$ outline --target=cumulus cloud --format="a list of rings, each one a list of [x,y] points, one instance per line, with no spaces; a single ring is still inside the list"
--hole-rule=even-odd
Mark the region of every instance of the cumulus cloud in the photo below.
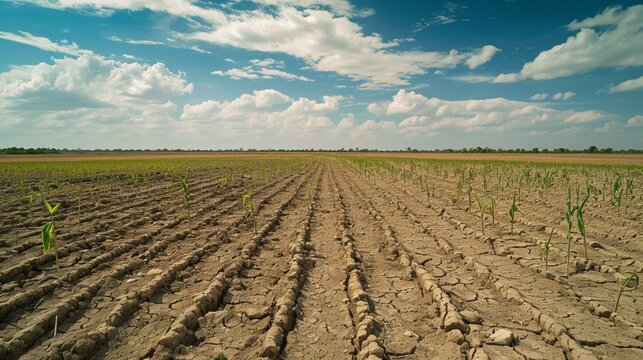
[[[637,115],[628,119],[626,126],[627,127],[643,127],[643,115]]]
[[[525,79],[545,80],[586,73],[597,68],[621,68],[643,66],[643,37],[640,32],[643,27],[643,5],[638,4],[625,9],[614,7],[609,8],[594,17],[585,19],[581,21],[576,20],[566,26],[569,31],[578,31],[575,36],[570,36],[565,42],[540,53],[534,60],[525,64],[519,73],[501,74],[496,78],[496,82],[513,82]]]
[[[397,130],[404,134],[411,134],[430,133],[443,129],[455,129],[467,131],[505,131],[509,129],[529,129],[542,131],[544,127],[559,127],[568,124],[582,124],[597,123],[614,120],[614,116],[598,111],[591,110],[585,111],[559,110],[530,102],[516,101],[503,98],[475,99],[454,101],[428,97],[411,91],[401,90],[393,96],[392,101],[388,101],[369,104],[368,108],[369,112],[381,116],[407,116],[398,123]]]
[[[537,93],[530,97],[531,100],[540,101],[545,100],[548,96],[548,94],[546,93]]]
[[[567,100],[575,96],[576,94],[576,93],[569,91],[565,91],[567,92],[560,92],[553,95],[552,96],[553,99],[558,100]]]
[[[70,45],[65,39],[60,43],[56,43],[45,37],[37,36],[25,31],[19,31],[15,33],[0,31],[0,39],[11,41],[35,47],[45,51],[60,53],[75,56],[80,56],[84,54],[92,54],[92,51],[79,48],[77,44],[72,42]]]
[[[176,105],[172,102],[173,98],[192,92],[194,86],[186,80],[183,73],[170,71],[163,63],[152,64],[126,63],[108,59],[95,55],[84,54],[76,58],[53,59],[53,63],[40,63],[36,65],[13,66],[9,71],[0,74],[0,117],[22,125],[25,130],[34,127],[39,134],[47,127],[67,127],[68,132],[75,133],[86,130],[91,139],[97,134],[110,131],[141,131],[152,128],[161,128],[166,122],[171,120],[171,113],[176,110]]]
[[[352,129],[351,117],[346,117],[337,125],[326,115],[338,109],[343,98],[339,96],[323,96],[321,101],[314,100],[303,97],[295,100],[274,89],[255,91],[251,94],[244,94],[237,98],[227,101],[210,100],[197,104],[184,106],[180,119],[189,128],[201,129],[214,128],[223,129],[227,136],[240,136],[246,132],[256,133],[274,140],[277,137],[310,136],[314,134],[318,136],[327,131],[331,134]]]
[[[386,42],[377,34],[365,35],[360,26],[344,17],[337,17],[328,11],[318,10],[299,10],[292,8],[281,8],[275,15],[258,11],[246,12],[230,17],[228,23],[217,26],[211,31],[204,31],[183,35],[185,39],[204,41],[220,45],[225,45],[257,51],[283,53],[305,60],[311,68],[318,71],[330,71],[364,82],[363,87],[373,88],[408,84],[410,77],[426,73],[427,69],[451,68],[463,63],[472,57],[476,57],[470,66],[478,66],[488,60],[494,51],[488,47],[468,53],[461,53],[455,50],[448,52],[393,51],[399,44],[395,42]]]
[[[199,41],[257,51],[286,54],[305,61],[315,71],[334,72],[362,83],[362,88],[377,88],[407,85],[411,77],[424,74],[431,69],[451,68],[466,63],[471,68],[475,68],[490,60],[497,49],[490,45],[468,52],[460,52],[455,49],[447,52],[427,51],[400,51],[395,49],[401,44],[397,41],[384,41],[379,34],[366,35],[360,26],[352,21],[352,16],[367,15],[368,11],[357,10],[345,0],[307,0],[301,1],[279,0],[256,0],[261,6],[254,10],[240,9],[226,12],[216,8],[203,8],[201,3],[189,0],[163,0],[148,2],[137,0],[67,0],[63,1],[45,0],[20,1],[58,9],[68,8],[82,10],[91,10],[101,14],[109,14],[116,10],[150,10],[204,22],[200,28],[207,28],[212,30],[176,35],[187,41]]]
[[[609,91],[611,93],[616,93],[620,92],[637,90],[643,88],[643,76],[642,76],[638,78],[625,81],[614,86],[610,86]]]
[[[485,45],[476,53],[471,56],[466,60],[466,64],[470,69],[474,69],[490,61],[491,59],[496,53],[501,51],[500,49],[492,45]]]

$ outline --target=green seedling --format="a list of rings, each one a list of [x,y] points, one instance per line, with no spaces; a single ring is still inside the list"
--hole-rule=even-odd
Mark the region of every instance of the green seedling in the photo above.
[[[220,182],[220,188],[223,189],[227,187],[228,183],[228,177],[223,177]]]
[[[471,211],[472,205],[472,192],[473,190],[471,185],[470,184],[467,188],[468,203],[468,207],[469,211]]]
[[[479,207],[479,208],[481,215],[481,221],[482,233],[484,236],[485,232],[485,224],[484,220],[485,214],[484,212],[485,208],[482,203],[479,197],[476,196],[476,201]]]
[[[41,233],[41,237],[43,249],[43,254],[47,254],[50,250],[52,245],[53,245],[55,256],[56,272],[59,279],[60,277],[57,237],[56,238],[55,225],[54,218],[60,208],[61,202],[52,207],[48,201],[43,197],[42,199],[45,206],[50,216],[50,221],[45,224],[42,229]]]
[[[227,356],[222,352],[218,354],[216,358],[213,359],[215,360],[228,360]]]
[[[184,177],[180,177],[180,181],[183,189],[183,193],[184,205],[186,207],[188,220],[190,218],[189,199],[190,192],[189,187],[188,180],[188,176],[187,173]]]
[[[621,216],[620,215],[620,209],[622,202],[623,189],[621,188],[618,192],[613,194],[612,197],[612,205],[617,207],[617,215]]]
[[[490,208],[492,219],[492,225],[495,225],[495,214],[496,210],[495,199],[493,196],[489,196],[490,200]]]
[[[462,191],[462,184],[459,180],[456,186],[455,193],[455,194],[453,198],[453,203],[458,205],[459,207]]]
[[[571,201],[568,200],[566,204],[567,208],[565,214],[565,218],[568,226],[567,229],[567,238],[566,236],[567,244],[567,266],[566,270],[567,272],[567,276],[569,276],[571,245],[572,237],[571,233],[573,224],[572,221],[572,217],[576,209],[576,208],[571,206]]]
[[[257,233],[256,222],[256,212],[255,207],[252,201],[251,200],[251,196],[248,194],[244,194],[242,197],[242,206],[248,208],[253,220],[254,233],[256,234]]]
[[[586,232],[584,220],[584,208],[589,198],[590,194],[589,189],[585,197],[580,205],[576,207],[576,211],[577,223],[579,231],[583,237],[585,256],[586,260],[588,259],[588,255],[586,237]]]
[[[510,233],[514,234],[513,233],[513,225],[515,221],[515,214],[521,211],[517,208],[515,200],[516,200],[516,195],[514,194],[508,213],[510,217]]]
[[[541,250],[540,255],[541,260],[545,263],[545,268],[548,269],[548,258],[550,247],[550,242],[552,238],[554,230],[555,229],[552,229],[548,238],[545,243],[544,242]]]
[[[617,297],[616,303],[614,308],[614,312],[616,313],[618,308],[621,296],[624,291],[626,287],[628,287],[631,282],[635,284],[631,287],[635,288],[638,287],[639,281],[639,276],[634,272],[632,272],[629,277],[624,280],[621,285],[621,287],[619,293]]]

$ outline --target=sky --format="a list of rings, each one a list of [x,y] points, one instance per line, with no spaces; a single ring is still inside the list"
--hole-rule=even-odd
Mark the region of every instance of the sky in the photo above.
[[[556,0],[472,1],[229,0],[215,1],[181,0],[0,0],[0,146],[100,149],[315,149],[364,148],[386,150],[488,147],[495,148],[589,148],[643,149],[643,4],[635,1]]]

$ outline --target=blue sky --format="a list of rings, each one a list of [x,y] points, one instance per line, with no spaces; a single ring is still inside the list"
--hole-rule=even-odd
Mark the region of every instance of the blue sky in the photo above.
[[[187,0],[60,0],[0,1],[0,147],[141,148],[225,149],[232,148],[334,148],[425,149],[487,146],[495,148],[585,148],[592,145],[622,149],[643,147],[643,5],[637,2],[573,1],[427,1],[261,0],[201,1]]]

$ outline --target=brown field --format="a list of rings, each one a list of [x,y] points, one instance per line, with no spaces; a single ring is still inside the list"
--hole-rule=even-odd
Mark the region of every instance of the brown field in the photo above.
[[[185,159],[231,157],[268,157],[314,155],[323,156],[361,156],[430,159],[455,160],[481,160],[560,163],[595,164],[630,165],[643,166],[643,154],[588,154],[584,153],[574,154],[546,154],[540,153],[536,154],[488,153],[408,153],[364,152],[225,152],[218,153],[206,152],[130,152],[116,153],[107,152],[103,153],[72,153],[41,155],[0,155],[0,162],[51,161],[82,161],[105,160],[131,160],[154,159]]]
[[[643,292],[631,282],[623,293],[617,313],[613,308],[625,277],[643,271],[642,178],[640,168],[583,167],[482,163],[414,163],[380,154],[352,153],[357,159],[323,153],[295,158],[245,153],[227,158],[218,154],[188,154],[196,162],[165,169],[136,169],[106,173],[86,171],[43,174],[40,165],[20,176],[8,163],[0,181],[4,204],[0,225],[0,359],[216,359],[221,352],[229,359],[589,359],[643,360]],[[390,154],[395,157],[537,161],[643,165],[642,155]],[[568,270],[566,224],[563,214],[567,197],[584,196],[588,183],[602,191],[592,193],[585,211],[587,258],[582,237],[574,221]],[[40,190],[52,202],[63,202],[56,220],[60,277],[56,274],[55,255],[42,253],[39,230],[50,219],[37,197]],[[4,157],[0,160],[146,160],[150,154],[125,154]],[[612,205],[612,180],[632,181],[621,206]],[[486,200],[493,197],[496,210],[480,212],[474,200],[469,207],[467,185]],[[189,169],[189,217],[178,177]],[[516,222],[511,224],[507,211],[514,193],[518,193]],[[252,194],[256,217],[240,204],[244,193]],[[541,259],[541,248],[552,233],[547,267]],[[156,159],[184,159],[185,154],[151,154]],[[453,191],[464,177],[468,181],[456,199]],[[551,186],[544,180],[551,171],[554,177]]]

